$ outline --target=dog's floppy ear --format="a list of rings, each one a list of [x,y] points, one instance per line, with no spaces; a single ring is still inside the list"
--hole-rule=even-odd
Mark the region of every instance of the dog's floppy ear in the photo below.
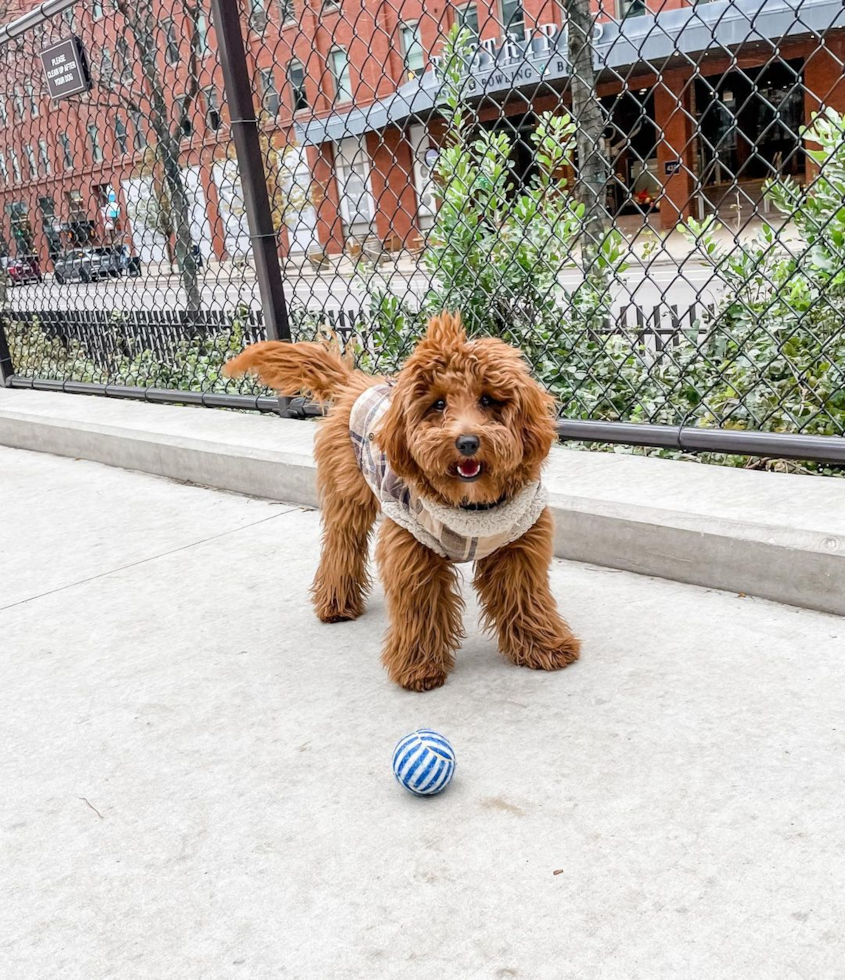
[[[555,399],[526,373],[517,389],[517,404],[516,423],[522,435],[525,461],[530,466],[538,466],[548,455],[557,437],[555,422]]]
[[[412,478],[417,473],[417,467],[408,447],[406,433],[406,420],[407,410],[405,388],[401,381],[394,388],[389,407],[382,418],[375,436],[376,445],[386,454],[389,463],[397,475],[404,479]]]
[[[429,320],[426,332],[421,342],[422,345],[446,349],[453,348],[466,342],[466,335],[460,313],[444,311],[440,315],[433,317]]]

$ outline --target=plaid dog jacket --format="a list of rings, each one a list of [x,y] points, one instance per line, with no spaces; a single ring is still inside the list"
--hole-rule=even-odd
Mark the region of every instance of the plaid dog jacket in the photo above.
[[[407,530],[419,541],[442,557],[457,563],[473,561],[486,557],[505,545],[517,540],[536,522],[547,503],[547,493],[538,480],[529,484],[513,498],[493,508],[477,511],[447,506],[415,495],[411,489],[390,467],[385,454],[375,444],[379,423],[389,406],[392,386],[382,383],[368,389],[360,395],[353,406],[350,418],[350,434],[359,467],[366,481],[379,501],[384,515]]]

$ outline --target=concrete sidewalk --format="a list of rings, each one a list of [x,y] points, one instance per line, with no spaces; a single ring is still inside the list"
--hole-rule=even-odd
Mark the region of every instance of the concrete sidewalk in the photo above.
[[[388,684],[377,659],[386,615],[378,587],[366,615],[356,623],[322,626],[308,608],[308,586],[319,554],[317,512],[181,484],[87,462],[0,448],[0,742],[1,746],[0,976],[16,980],[265,980],[477,980],[687,980],[831,980],[845,976],[844,762],[845,622],[842,618],[584,565],[555,562],[553,589],[585,644],[581,663],[552,676],[510,667],[477,631],[475,602],[468,596],[468,636],[447,686],[425,695],[408,694]],[[441,797],[423,801],[404,794],[390,775],[390,752],[398,737],[425,724],[451,738],[459,758],[455,782]]]

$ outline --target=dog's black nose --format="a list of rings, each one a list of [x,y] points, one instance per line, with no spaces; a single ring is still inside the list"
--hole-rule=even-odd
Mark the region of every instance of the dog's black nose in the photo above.
[[[480,444],[479,438],[473,435],[461,435],[456,440],[456,447],[461,454],[466,457],[471,457],[478,451]]]

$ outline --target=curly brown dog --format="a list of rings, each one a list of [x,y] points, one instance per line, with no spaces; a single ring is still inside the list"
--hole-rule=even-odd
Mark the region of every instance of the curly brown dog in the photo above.
[[[376,554],[388,602],[390,623],[381,658],[391,678],[407,690],[424,691],[444,684],[462,637],[462,606],[454,563],[472,560],[486,628],[496,634],[501,652],[518,665],[547,670],[563,668],[578,658],[579,642],[558,612],[548,584],[554,531],[539,473],[555,439],[552,398],[533,381],[519,352],[497,339],[467,339],[459,316],[444,314],[430,321],[427,332],[393,383],[352,370],[336,352],[318,343],[261,342],[248,348],[225,367],[229,376],[254,371],[263,383],[287,396],[304,392],[332,405],[316,436],[315,454],[324,528],[322,558],[312,589],[317,616],[326,623],[354,619],[362,613],[369,582],[367,570],[368,538],[381,509],[385,517],[379,531]]]

